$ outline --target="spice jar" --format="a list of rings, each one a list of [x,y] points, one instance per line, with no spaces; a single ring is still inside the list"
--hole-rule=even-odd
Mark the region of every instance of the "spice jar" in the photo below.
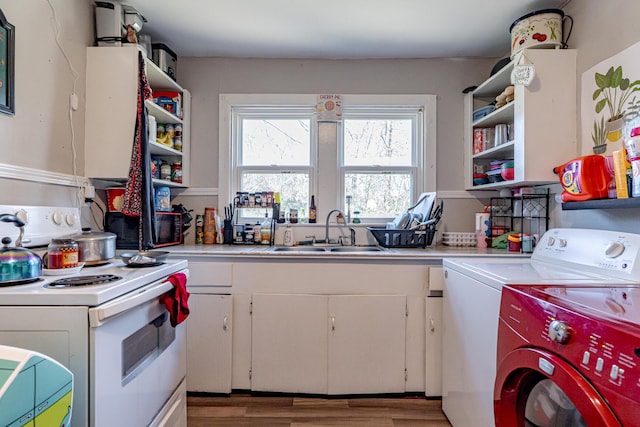
[[[47,249],[47,268],[50,269],[72,268],[78,266],[79,254],[78,243],[72,239],[52,239],[52,240]]]
[[[163,161],[163,162],[160,167],[160,179],[165,180],[171,180],[171,167],[168,163]]]
[[[182,166],[181,162],[176,162],[171,165],[171,181],[174,182],[178,183],[182,183]]]

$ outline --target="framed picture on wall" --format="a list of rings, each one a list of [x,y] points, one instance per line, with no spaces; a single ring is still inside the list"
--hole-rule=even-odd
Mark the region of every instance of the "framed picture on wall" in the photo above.
[[[0,113],[12,115],[15,113],[14,84],[15,35],[14,32],[14,26],[9,23],[0,9]]]

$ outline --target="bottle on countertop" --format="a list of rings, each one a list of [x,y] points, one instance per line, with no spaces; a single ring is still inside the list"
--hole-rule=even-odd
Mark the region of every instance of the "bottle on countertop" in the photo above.
[[[260,237],[261,235],[260,243],[263,245],[270,245],[271,243],[271,219],[269,218],[267,213],[265,213],[265,218],[264,220],[260,226]]]
[[[284,246],[289,246],[287,247],[293,246],[293,231],[290,224],[287,224],[287,225],[284,232],[284,237],[283,242]]]
[[[316,223],[317,219],[316,214],[316,210],[315,197],[313,194],[311,197],[311,202],[309,208],[309,223]]]
[[[254,225],[253,229],[254,239],[253,237],[254,244],[261,244],[261,227],[260,222],[256,222],[255,227]]]

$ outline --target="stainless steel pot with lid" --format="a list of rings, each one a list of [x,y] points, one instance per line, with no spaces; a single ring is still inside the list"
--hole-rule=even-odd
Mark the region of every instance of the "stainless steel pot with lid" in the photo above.
[[[116,234],[108,232],[92,231],[91,228],[83,228],[81,234],[70,237],[78,243],[79,257],[79,261],[83,262],[87,265],[93,265],[106,263],[115,257],[116,249]]]
[[[2,238],[2,242],[3,246],[0,250],[0,286],[4,286],[22,284],[32,282],[38,279],[42,271],[42,262],[39,256],[30,250],[22,247],[22,240],[24,233],[24,222],[14,215],[6,214],[0,214],[0,221],[5,222],[13,222],[20,230],[19,234],[14,247],[10,247],[11,238],[7,237]]]

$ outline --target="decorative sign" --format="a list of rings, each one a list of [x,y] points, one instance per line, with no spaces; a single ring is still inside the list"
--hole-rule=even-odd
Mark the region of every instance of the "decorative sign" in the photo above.
[[[317,99],[316,108],[317,120],[327,122],[336,122],[342,120],[342,102],[341,95],[330,95],[318,95]]]
[[[530,85],[533,80],[535,76],[535,68],[533,64],[522,64],[520,65],[515,65],[512,71],[511,76],[511,83],[515,85],[521,85],[526,86]]]
[[[602,154],[610,157],[614,152],[625,148],[624,140],[630,136],[632,129],[640,126],[640,100],[637,95],[640,91],[640,62],[637,60],[640,54],[640,42],[638,42],[597,64],[582,74],[581,95],[581,151],[582,155],[591,154]]]

